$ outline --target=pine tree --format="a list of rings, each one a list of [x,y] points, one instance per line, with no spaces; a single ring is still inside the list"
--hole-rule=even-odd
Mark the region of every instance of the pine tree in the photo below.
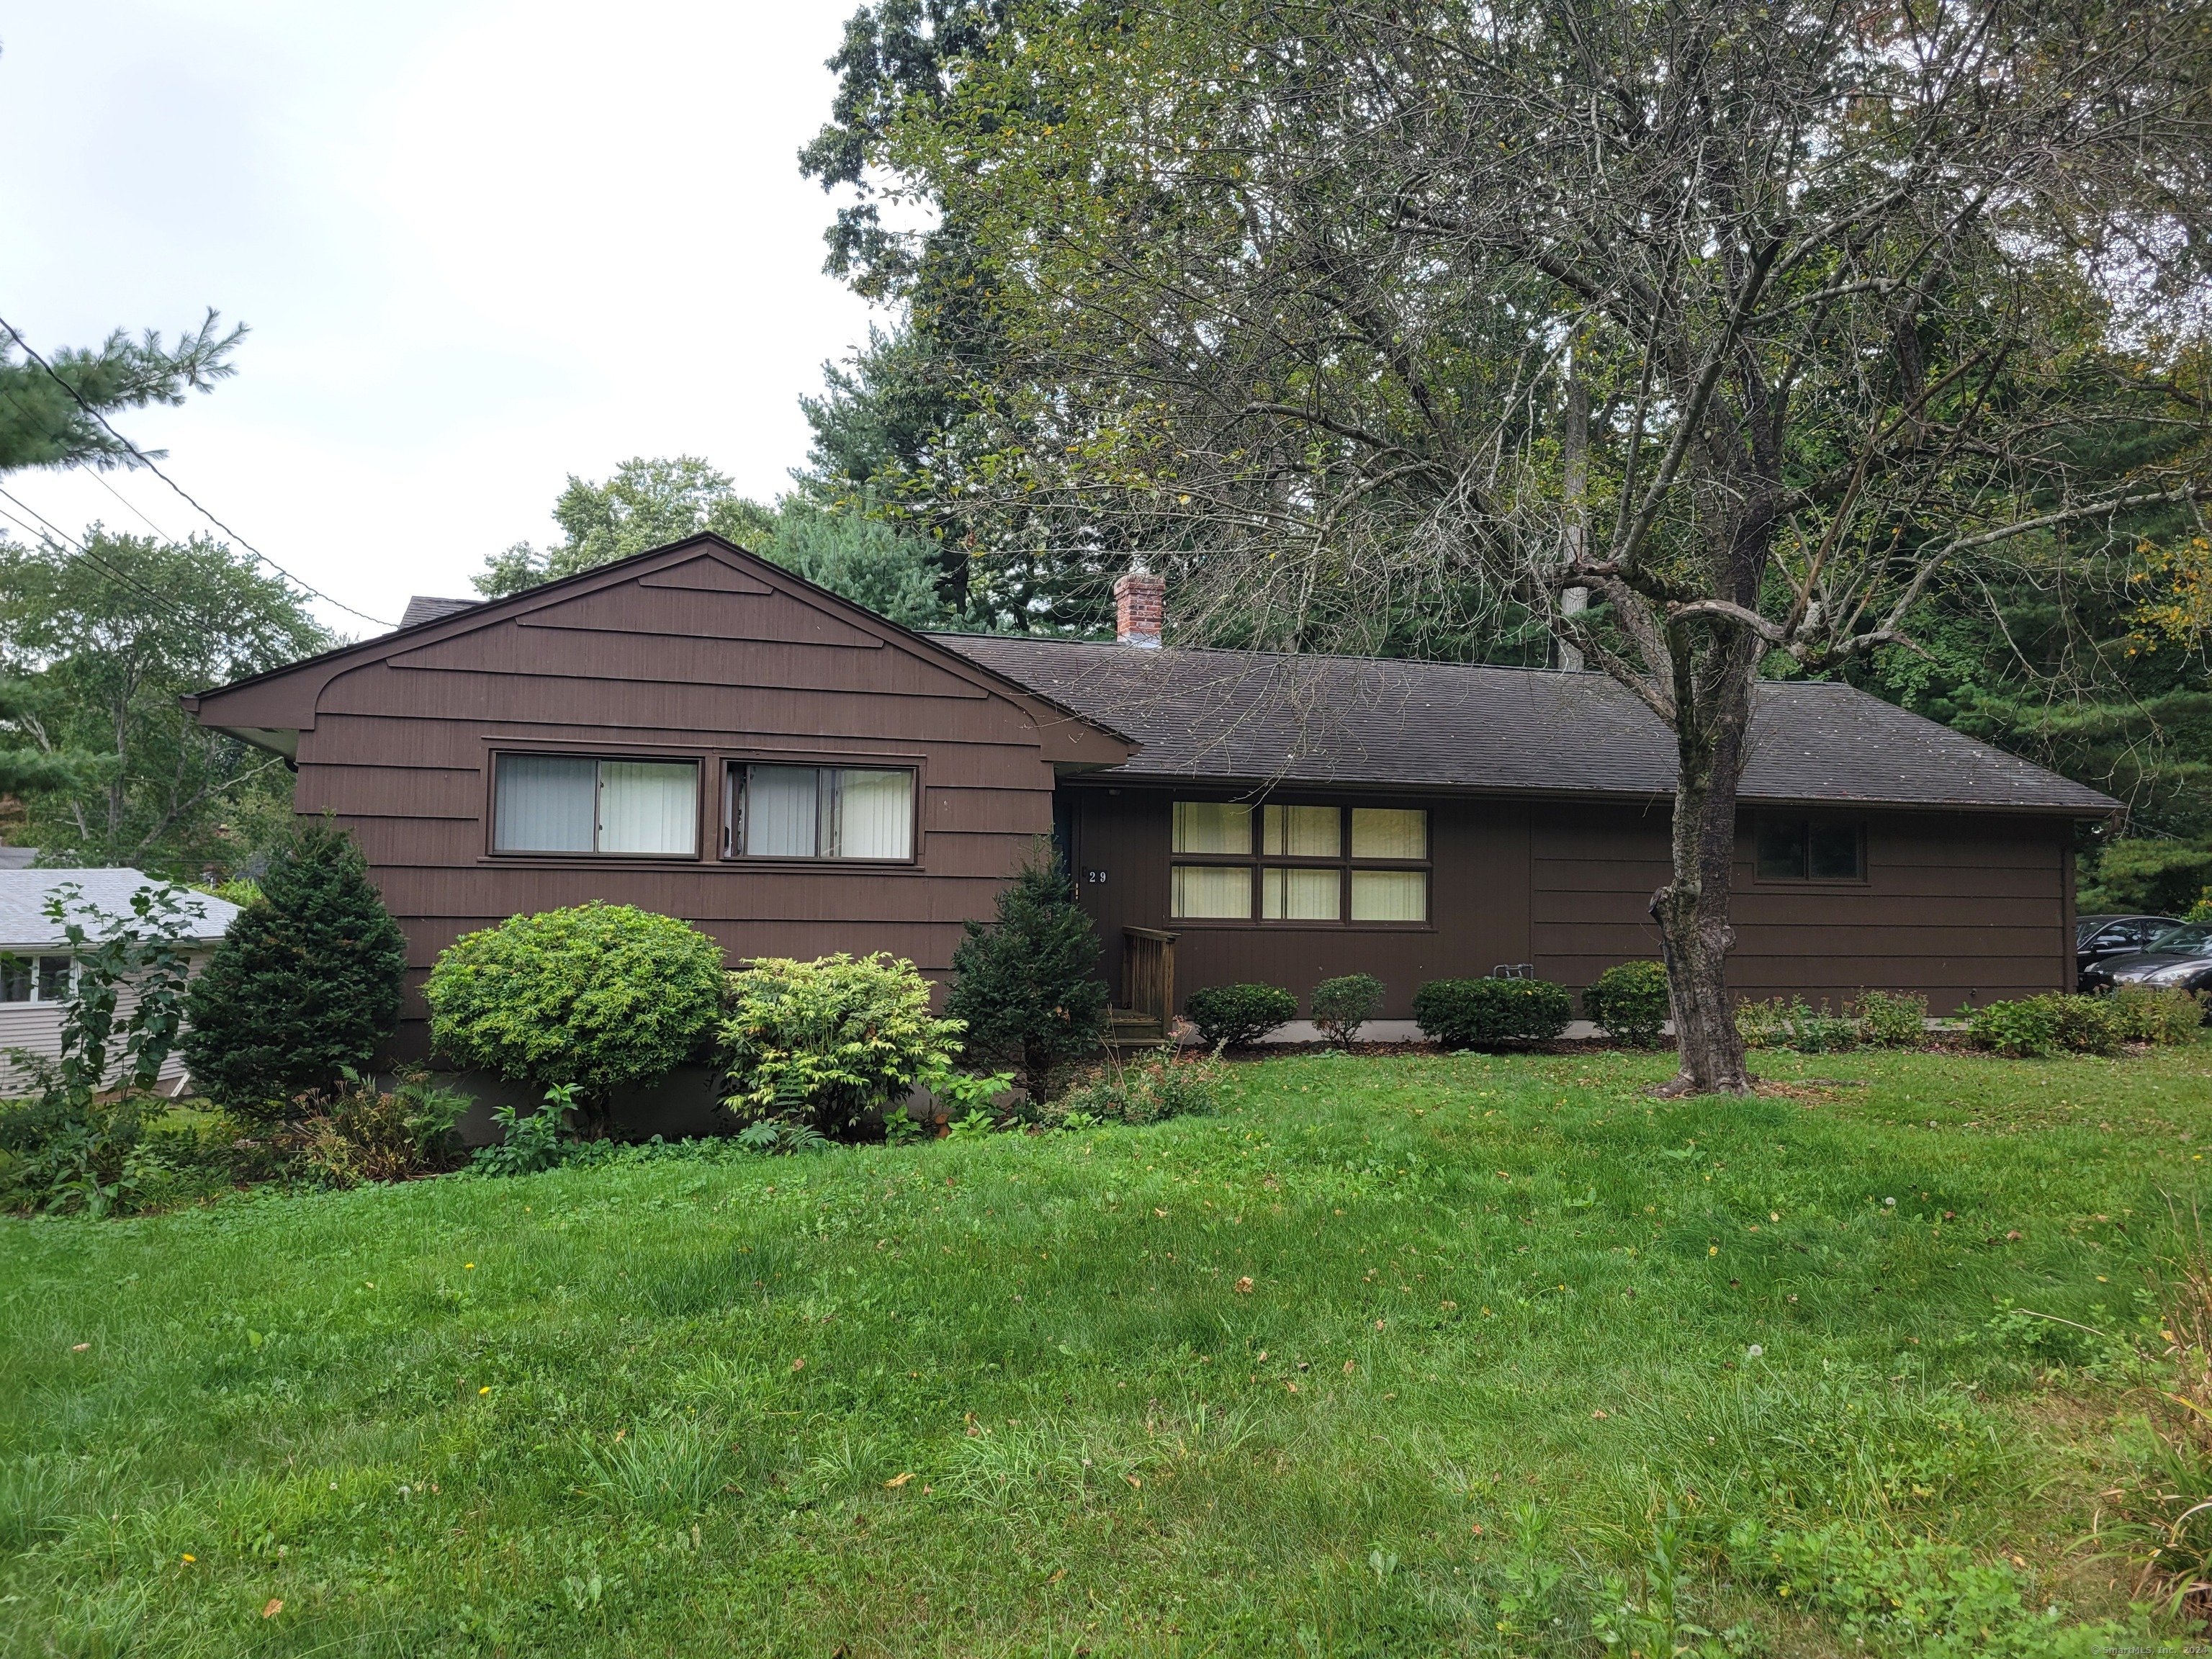
[[[398,1022],[405,955],[404,938],[370,879],[367,859],[348,833],[328,820],[301,825],[274,854],[261,883],[263,896],[241,914],[191,990],[183,1048],[197,1086],[228,1109],[251,1115],[286,1116],[300,1095],[331,1092],[341,1084],[343,1068],[366,1069]]]
[[[967,1023],[966,1049],[977,1058],[1016,1060],[1032,1093],[1048,1087],[1054,1070],[1097,1048],[1108,1003],[1108,988],[1099,975],[1100,945],[1090,919],[1077,903],[1073,884],[1048,845],[1042,845],[997,897],[995,921],[987,925],[971,921],[952,960],[957,979],[948,1000],[948,1012]]]

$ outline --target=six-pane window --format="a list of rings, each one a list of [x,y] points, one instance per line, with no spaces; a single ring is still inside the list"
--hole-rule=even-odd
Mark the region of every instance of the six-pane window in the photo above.
[[[904,860],[913,856],[915,775],[912,769],[749,764],[730,768],[726,852],[744,857]]]
[[[1421,924],[1429,919],[1427,815],[1424,810],[1267,803],[1255,811],[1245,803],[1178,801],[1172,804],[1170,912],[1176,920],[1301,923],[1334,922]]]
[[[1760,815],[1755,827],[1755,871],[1759,880],[1857,881],[1865,878],[1864,842],[1862,826],[1855,822],[1823,821]]]
[[[690,857],[697,852],[698,769],[696,763],[507,752],[496,757],[494,845],[495,851]]]

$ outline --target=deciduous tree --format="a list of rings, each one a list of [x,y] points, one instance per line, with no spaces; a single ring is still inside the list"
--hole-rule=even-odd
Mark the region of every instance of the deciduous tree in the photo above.
[[[1100,3],[1030,11],[965,66],[939,108],[886,126],[872,154],[965,228],[989,275],[1006,353],[987,393],[1011,433],[1048,431],[1056,441],[1010,443],[970,475],[999,495],[1099,524],[1102,542],[1166,549],[1185,625],[1294,647],[1366,641],[1407,605],[1516,601],[1648,707],[1669,733],[1676,766],[1671,878],[1651,900],[1668,953],[1684,1091],[1748,1086],[1725,976],[1738,793],[1762,672],[1826,672],[1900,643],[1939,582],[1972,580],[2050,538],[2131,534],[2143,515],[2205,497],[2203,383],[2189,344],[2203,303],[2211,38],[2195,4],[1949,0],[1838,9],[1806,0],[1392,5],[1249,0]]]

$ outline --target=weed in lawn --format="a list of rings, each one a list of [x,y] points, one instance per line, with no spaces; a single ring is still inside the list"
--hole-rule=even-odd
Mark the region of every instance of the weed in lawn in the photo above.
[[[655,1423],[609,1439],[587,1442],[582,1449],[591,1486],[618,1506],[644,1515],[687,1517],[702,1513],[718,1499],[724,1484],[725,1452],[723,1431],[708,1421]]]

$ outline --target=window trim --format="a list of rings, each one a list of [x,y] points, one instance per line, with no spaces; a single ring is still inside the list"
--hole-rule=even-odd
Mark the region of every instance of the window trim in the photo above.
[[[1174,807],[1177,801],[1206,800],[1203,796],[1170,793],[1167,799],[1168,851],[1164,874],[1163,908],[1171,925],[1179,928],[1279,931],[1416,933],[1436,932],[1436,809],[1432,803],[1273,797],[1231,803],[1251,805],[1251,849],[1243,854],[1180,853],[1174,850]],[[1249,872],[1251,908],[1240,918],[1188,917],[1174,915],[1173,871],[1179,865],[1241,867]],[[1271,868],[1331,869],[1339,873],[1339,908],[1334,919],[1266,917],[1263,914],[1265,894],[1261,871]],[[1355,859],[1352,854],[1352,812],[1357,807],[1419,811],[1424,815],[1427,856],[1418,860]],[[1416,921],[1354,920],[1352,915],[1352,876],[1354,869],[1418,872],[1425,877],[1424,918]],[[1264,854],[1267,806],[1331,806],[1340,812],[1339,855],[1333,859],[1301,854]]]
[[[488,739],[484,769],[483,841],[485,859],[502,862],[543,860],[557,865],[635,865],[654,867],[703,862],[707,834],[703,782],[708,757],[697,749],[665,749],[656,752],[646,745],[630,744],[599,750],[586,744]],[[501,757],[510,755],[589,760],[596,763],[691,764],[695,771],[694,848],[690,852],[668,854],[507,848],[498,846],[498,769]],[[594,840],[598,834],[598,789],[601,787],[595,773]]]
[[[1871,873],[1869,824],[1866,818],[1821,812],[1792,813],[1755,810],[1749,817],[1749,871],[1753,884],[1783,890],[1798,890],[1808,888],[1864,888],[1870,884]],[[1769,876],[1759,873],[1759,842],[1761,825],[1770,822],[1794,822],[1806,831],[1808,874],[1802,876]],[[1810,875],[1810,833],[1814,826],[1846,824],[1856,832],[1858,874],[1848,877]]]
[[[926,783],[922,757],[917,756],[797,754],[763,751],[726,753],[717,757],[721,784],[714,810],[717,822],[714,861],[722,867],[803,870],[870,869],[885,872],[921,868],[923,855],[923,829]],[[902,858],[825,857],[820,854],[750,854],[737,849],[738,793],[733,779],[738,769],[758,765],[830,769],[904,771],[914,780],[909,803],[909,853]]]
[[[0,971],[9,963],[23,963],[27,972],[31,994],[22,1000],[0,1001],[0,1009],[58,1008],[66,1006],[71,997],[80,966],[72,951],[38,949],[25,953],[0,948]],[[67,980],[62,997],[51,999],[40,995],[42,980],[41,963],[58,959],[68,963]]]

